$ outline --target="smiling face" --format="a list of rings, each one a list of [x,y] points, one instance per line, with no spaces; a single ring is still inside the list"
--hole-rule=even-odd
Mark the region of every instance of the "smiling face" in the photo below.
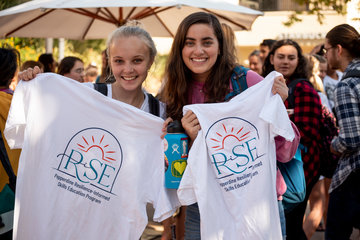
[[[213,67],[217,59],[219,52],[219,43],[217,39],[211,26],[207,24],[194,24],[189,28],[185,38],[185,42],[184,46],[182,50],[182,58],[185,64],[190,70],[193,76],[196,81],[205,82]]]
[[[119,84],[123,90],[128,91],[141,90],[141,86],[144,80],[146,79],[148,71],[153,61],[150,57],[150,52],[148,47],[141,38],[134,36],[128,37],[120,37],[114,40],[110,46],[109,51],[110,65],[114,76],[116,80],[116,84]]]
[[[297,49],[293,46],[289,45],[283,45],[275,51],[274,55],[270,55],[270,61],[276,71],[282,74],[287,79],[289,79],[295,71],[299,61]]]

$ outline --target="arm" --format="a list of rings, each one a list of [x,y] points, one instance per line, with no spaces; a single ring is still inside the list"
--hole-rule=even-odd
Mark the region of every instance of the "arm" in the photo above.
[[[359,149],[360,145],[360,112],[358,99],[357,95],[354,90],[347,84],[343,82],[339,82],[338,86],[335,92],[335,104],[336,114],[338,118],[339,128],[340,129],[338,137],[333,139],[331,146],[333,151],[342,154],[347,152],[351,152]]]
[[[275,137],[276,153],[276,157],[277,161],[282,162],[287,162],[291,160],[294,156],[298,147],[300,140],[300,134],[297,128],[293,122],[291,122],[291,124],[295,134],[295,138],[291,141],[286,141],[286,139],[280,136]]]
[[[321,114],[321,104],[320,99],[317,93],[310,84],[304,81],[301,81],[296,85],[294,93],[295,100],[294,105],[294,112],[292,121],[296,124],[301,136],[301,142],[307,147],[311,146],[314,141],[318,141],[320,136],[319,135],[320,124]]]

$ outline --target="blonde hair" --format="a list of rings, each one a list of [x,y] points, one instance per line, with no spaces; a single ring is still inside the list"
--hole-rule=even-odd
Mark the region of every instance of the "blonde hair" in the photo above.
[[[308,55],[307,57],[308,61],[308,68],[307,68],[309,76],[308,77],[309,80],[312,84],[315,90],[320,92],[325,93],[323,83],[320,77],[319,76],[320,69],[319,68],[320,62],[316,57],[312,55]]]
[[[142,39],[149,49],[151,59],[154,59],[157,53],[156,47],[154,42],[149,33],[143,28],[141,23],[139,21],[133,20],[129,21],[124,25],[118,28],[111,33],[108,38],[106,46],[107,46],[107,55],[109,58],[110,54],[110,47],[114,40],[119,38],[122,37],[137,37],[140,39]]]

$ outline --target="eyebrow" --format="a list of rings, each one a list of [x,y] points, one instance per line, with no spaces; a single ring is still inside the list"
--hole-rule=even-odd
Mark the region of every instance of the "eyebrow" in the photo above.
[[[212,40],[215,38],[209,37],[205,37],[201,39],[202,41],[207,40]],[[195,41],[195,38],[187,37],[186,36],[185,40],[191,40]]]

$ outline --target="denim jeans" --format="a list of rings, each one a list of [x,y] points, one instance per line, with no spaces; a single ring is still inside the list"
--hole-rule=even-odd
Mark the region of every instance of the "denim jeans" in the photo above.
[[[286,240],[286,222],[284,210],[283,205],[281,200],[278,200],[278,204],[280,220],[282,236],[283,236],[283,240]]]
[[[186,210],[185,227],[185,240],[199,240],[201,239],[200,230],[200,215],[198,205],[196,202],[195,204],[194,204],[187,206]]]
[[[328,209],[327,221],[325,235],[325,240],[336,240],[349,239],[352,233],[353,227],[360,229],[360,169],[355,172],[351,173],[345,181],[339,187],[335,189],[330,193]]]

